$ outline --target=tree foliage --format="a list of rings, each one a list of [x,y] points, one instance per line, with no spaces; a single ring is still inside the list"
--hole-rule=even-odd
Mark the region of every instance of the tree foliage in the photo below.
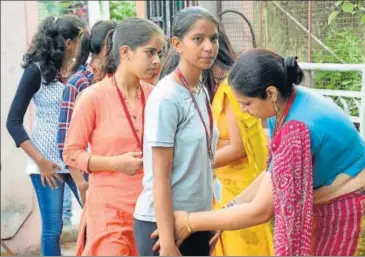
[[[127,1],[121,0],[123,1],[110,1],[109,5],[110,5],[110,19],[118,22],[123,20],[128,17],[135,17],[136,15],[136,5],[135,1]]]
[[[362,26],[365,26],[365,1],[363,0],[359,0],[355,1],[336,1],[333,8],[334,9],[328,18],[328,23],[329,25],[333,23],[337,16],[341,14],[348,15],[354,15],[359,16],[359,21]]]

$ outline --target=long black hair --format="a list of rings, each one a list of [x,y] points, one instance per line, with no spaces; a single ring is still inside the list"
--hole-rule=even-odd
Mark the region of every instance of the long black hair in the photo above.
[[[178,65],[180,60],[180,56],[179,53],[177,53],[174,47],[170,46],[167,46],[170,48],[167,50],[167,54],[163,63],[162,69],[160,74],[160,78],[158,79],[161,79],[174,71]]]
[[[33,38],[30,46],[23,58],[24,63],[22,65],[23,69],[27,67],[32,63],[39,62],[42,75],[45,80],[46,84],[48,84],[54,80],[61,67],[65,52],[65,43],[67,39],[74,40],[78,39],[80,31],[86,28],[86,23],[82,21],[79,17],[72,15],[64,15],[59,17],[50,16],[44,19],[40,25],[38,31]]]
[[[90,31],[85,30],[81,36],[80,41],[77,57],[72,69],[72,73],[75,73],[81,65],[85,65],[86,61],[87,61],[90,54],[97,55],[102,51],[104,45],[111,41],[113,34],[113,32],[116,27],[117,23],[113,21],[100,21],[96,22],[94,26],[92,27]]]
[[[279,91],[281,95],[285,98],[290,96],[294,89],[294,84],[300,84],[304,75],[297,62],[297,57],[293,56],[283,57],[275,53],[265,49],[259,49],[257,48],[243,54],[232,67],[228,77],[228,81],[231,87],[239,93],[249,97],[257,97],[265,100],[267,96],[266,89],[270,86],[275,86]]]

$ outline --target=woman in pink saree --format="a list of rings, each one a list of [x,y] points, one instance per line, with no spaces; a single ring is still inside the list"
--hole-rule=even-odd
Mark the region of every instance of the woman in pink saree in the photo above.
[[[269,221],[274,215],[274,239],[275,255],[281,256],[296,255],[365,255],[365,144],[349,118],[334,102],[312,92],[308,89],[297,85],[301,83],[304,74],[297,64],[296,57],[282,57],[270,51],[262,49],[255,49],[242,55],[232,68],[228,79],[241,105],[242,110],[254,116],[268,120],[271,138],[267,171],[262,174],[239,196],[232,201],[231,207],[215,211],[193,213],[175,212],[175,227],[176,239],[180,244],[191,232],[211,230],[235,230],[254,226]],[[151,236],[157,236],[157,231]]]

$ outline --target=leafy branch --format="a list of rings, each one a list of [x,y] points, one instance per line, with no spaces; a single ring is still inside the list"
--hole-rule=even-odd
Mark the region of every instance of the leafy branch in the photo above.
[[[329,15],[328,20],[328,25],[330,25],[340,13],[342,13],[354,15],[360,14],[361,16],[360,24],[365,27],[365,7],[364,0],[359,0],[357,1],[351,1],[353,2],[347,1],[339,1],[335,2],[334,9],[334,11]]]

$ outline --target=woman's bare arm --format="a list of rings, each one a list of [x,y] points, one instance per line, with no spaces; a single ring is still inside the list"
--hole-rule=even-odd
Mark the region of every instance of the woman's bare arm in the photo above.
[[[273,192],[271,182],[271,175],[267,172],[263,178],[263,179],[257,194],[251,202],[242,204],[226,209],[215,211],[192,213],[189,216],[189,222],[193,231],[231,230],[237,230],[261,224],[266,222],[273,216]]]
[[[241,159],[246,156],[246,154],[243,141],[242,142],[242,137],[236,117],[227,99],[225,99],[224,110],[226,113],[229,135],[229,144],[226,145],[220,148],[216,151],[215,168],[219,168],[227,165],[233,162]]]
[[[240,193],[234,200],[234,201],[236,204],[247,203],[252,201],[256,195],[259,189],[264,177],[267,172],[265,171],[264,171],[260,173],[251,184]]]
[[[159,230],[159,236],[161,244],[161,248],[175,246],[174,233],[174,218],[172,200],[171,182],[170,184],[171,177],[173,154],[173,147],[153,147],[152,150],[153,166],[154,178],[153,187],[154,205],[157,222],[157,226]]]

